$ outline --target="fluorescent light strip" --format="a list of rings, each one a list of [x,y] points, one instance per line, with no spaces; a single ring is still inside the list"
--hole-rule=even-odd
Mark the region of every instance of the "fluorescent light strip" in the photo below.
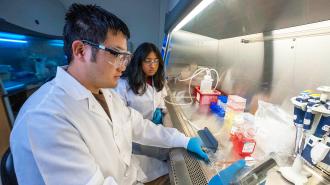
[[[62,43],[50,43],[51,46],[63,47],[65,45]]]
[[[62,40],[50,40],[49,43],[51,46],[63,47],[64,45],[64,41]]]
[[[179,30],[191,20],[202,11],[215,0],[204,0],[198,4],[182,21],[178,24],[176,26],[173,30],[172,32],[175,32]]]
[[[62,40],[51,40],[48,42],[53,43],[60,44],[64,44],[64,41]]]
[[[12,39],[0,38],[0,42],[6,42],[19,43],[26,43],[29,41],[21,40],[16,40]]]
[[[5,88],[6,91],[10,91],[16,89],[24,87],[25,84],[20,84],[16,85]]]
[[[17,34],[2,32],[0,32],[0,38],[4,38],[9,39],[19,40],[26,39],[26,36]]]

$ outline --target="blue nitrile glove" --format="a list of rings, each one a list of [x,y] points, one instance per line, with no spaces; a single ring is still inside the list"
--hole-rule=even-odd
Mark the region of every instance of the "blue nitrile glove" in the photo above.
[[[202,141],[199,137],[193,137],[189,140],[187,148],[188,151],[193,152],[195,153],[206,161],[207,161],[208,163],[209,159],[207,155],[202,149],[203,142]]]
[[[152,122],[153,122],[158,125],[158,124],[162,124],[163,118],[163,114],[161,109],[160,108],[156,108],[156,110],[154,112]]]
[[[233,179],[237,172],[241,170],[241,169],[245,167],[246,161],[242,159],[241,159],[232,164],[228,167],[220,172],[219,171],[219,175],[216,174],[216,175],[212,177],[212,178],[208,184],[209,185],[228,185],[235,179]],[[220,178],[219,176],[220,174]]]

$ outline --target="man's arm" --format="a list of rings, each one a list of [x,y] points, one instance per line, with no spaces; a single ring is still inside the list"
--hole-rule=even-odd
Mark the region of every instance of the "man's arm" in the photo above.
[[[26,118],[29,142],[36,164],[45,184],[50,185],[68,185],[75,184],[98,185],[117,185],[113,177],[104,177],[98,165],[95,161],[79,132],[66,118],[57,114],[52,114],[40,111],[28,114]]]
[[[188,143],[190,138],[185,136],[185,135],[174,128],[167,128],[160,125],[156,125],[149,120],[147,119],[143,119],[142,115],[138,112],[132,108],[128,108],[130,113],[130,117],[132,125],[133,135],[133,141],[140,144],[152,146],[163,147],[163,148],[182,147],[187,148]]]

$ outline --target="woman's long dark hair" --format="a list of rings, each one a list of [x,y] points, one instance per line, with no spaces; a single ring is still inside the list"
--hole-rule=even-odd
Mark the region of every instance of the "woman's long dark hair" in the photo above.
[[[147,79],[146,75],[143,70],[142,66],[143,62],[151,52],[154,52],[159,60],[159,62],[158,69],[156,73],[153,77],[153,83],[156,90],[158,92],[162,90],[164,86],[165,77],[164,70],[164,63],[162,59],[161,55],[158,49],[154,44],[150,43],[143,43],[136,49],[134,53],[130,63],[125,71],[123,75],[123,78],[127,78],[129,86],[135,94],[141,95],[145,93],[146,91],[147,83]]]

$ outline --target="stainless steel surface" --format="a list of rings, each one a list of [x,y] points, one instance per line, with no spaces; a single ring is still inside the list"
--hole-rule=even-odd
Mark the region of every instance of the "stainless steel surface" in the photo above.
[[[186,134],[191,136],[196,135],[196,131],[188,122],[185,118],[191,121],[193,124],[201,129],[204,127],[208,127],[218,140],[219,144],[219,150],[214,154],[209,156],[214,158],[212,159],[217,159],[215,165],[218,171],[228,166],[229,164],[238,159],[241,158],[237,153],[233,151],[233,147],[229,137],[230,126],[227,121],[210,113],[207,105],[200,105],[197,103],[193,103],[195,104],[184,106],[179,106],[173,105],[176,109],[176,115],[180,115],[182,119],[177,119],[185,122],[178,122],[180,125],[191,133]],[[188,88],[185,84],[179,83],[175,83],[171,80],[168,85],[171,92],[169,96],[172,96],[172,101],[180,102],[180,103],[184,102],[184,99],[178,98],[175,96],[181,92],[185,93]],[[313,170],[306,166],[304,166],[307,170],[311,172],[313,176],[309,179],[308,184],[312,185],[317,184],[330,184],[329,178],[328,180],[319,171]],[[275,171],[271,171],[267,177],[267,184],[277,184],[275,185],[287,184],[289,185],[290,183],[281,177],[279,173]],[[216,170],[209,165],[205,164],[204,162],[198,161],[202,171],[208,181],[216,174]],[[293,160],[292,156],[278,156],[277,162],[280,166],[284,166],[291,165]],[[258,162],[268,157],[257,147],[255,151],[252,155]]]
[[[187,151],[183,149],[172,149],[169,154],[170,162],[170,176],[171,184],[180,185],[200,185],[207,184],[207,179],[205,178],[205,174],[199,162],[187,153]],[[187,126],[182,117],[183,116],[180,107],[171,105],[172,104],[167,104],[168,113],[165,117],[165,126],[174,127],[183,132],[188,136],[193,136],[191,128]],[[169,101],[173,101],[171,98],[171,93],[169,90],[169,95],[166,99]]]
[[[328,52],[330,48],[330,34],[311,34],[311,25],[306,23],[319,22],[312,25],[313,29],[321,29],[321,32],[328,33],[330,29],[330,14],[328,10],[330,6],[330,1],[323,0],[317,1],[308,0],[274,1],[269,0],[263,1],[253,0],[249,1],[225,0],[217,0],[189,23],[182,30],[172,34],[167,56],[168,65],[165,72],[170,79],[177,79],[181,72],[191,68],[192,64],[196,64],[200,66],[208,66],[216,69],[220,75],[220,82],[217,88],[227,94],[237,94],[247,99],[247,111],[253,113],[257,110],[258,99],[279,105],[291,115],[293,108],[289,99],[305,89],[315,89],[319,86],[330,84]],[[220,137],[224,131],[220,131],[222,122],[215,120],[218,124],[214,125],[208,116],[204,117],[202,107],[195,108],[195,105],[189,108],[181,107],[182,111],[198,125],[210,125]],[[251,40],[251,38],[260,38],[248,43],[242,43],[242,39]],[[279,29],[298,25],[302,26],[285,29]],[[291,32],[293,29],[300,30],[295,33]],[[192,84],[199,84],[198,80]]]
[[[185,160],[182,153],[186,151],[178,149],[177,149],[172,149],[170,153],[169,152],[170,162],[170,176],[171,184],[178,185],[192,185],[192,181],[191,181]]]
[[[171,183],[177,185],[184,185],[188,184],[197,185],[207,185],[207,180],[201,168],[200,163],[189,154],[188,154],[186,150],[180,149],[172,149],[170,153],[170,158],[171,170],[170,168],[171,174],[170,172]]]
[[[307,184],[305,185],[326,185],[330,184],[330,183],[329,179],[326,179],[327,177],[321,175],[321,173],[318,173],[316,170],[318,169],[313,169],[305,165],[303,168],[306,171],[312,174],[312,175],[308,180]],[[293,184],[287,181],[287,180],[283,178],[277,170],[278,170],[278,167],[274,167],[276,168],[271,169],[268,174],[267,177],[266,185],[291,185]],[[291,164],[290,162],[289,164]]]
[[[178,31],[172,35],[169,59],[169,64],[167,67],[167,76],[177,76],[182,69],[188,65],[195,64],[212,67],[218,70],[220,77],[220,82],[218,87],[224,92],[228,94],[237,94],[247,98],[247,110],[253,113],[257,107],[257,102],[259,99],[279,105],[284,109],[291,114],[293,109],[289,99],[305,89],[315,89],[319,86],[323,85],[330,84],[330,78],[329,74],[330,64],[328,60],[328,52],[330,48],[330,35],[308,37],[293,39],[285,39],[262,42],[256,42],[245,44],[241,42],[241,39],[253,37],[263,37],[263,33],[226,39],[218,40],[184,31]]]
[[[247,1],[237,0],[215,0],[214,2],[192,20],[183,27],[183,30],[218,39],[228,38],[257,33],[267,32],[272,30],[285,28],[300,25],[317,22],[330,19],[330,14],[329,10],[330,6],[330,1],[326,0],[251,0]]]
[[[226,167],[231,163],[241,158],[237,153],[233,152],[233,146],[229,138],[230,129],[229,125],[225,123],[224,119],[213,115],[209,110],[209,105],[200,105],[197,103],[193,103],[192,105],[180,106],[174,106],[176,109],[176,115],[180,115],[183,121],[180,123],[189,133],[185,135],[192,136],[197,136],[197,130],[193,128],[196,127],[199,129],[203,129],[204,127],[208,127],[209,129],[217,139],[219,143],[219,149],[215,157],[220,157],[222,160],[218,161],[216,167],[220,170]],[[176,98],[176,95],[186,91],[188,88],[185,84],[181,83],[175,83],[169,82],[169,88],[171,91],[172,101],[179,103],[184,103],[186,99]],[[207,180],[209,181],[216,173],[215,169],[201,161],[198,161],[201,166]],[[254,154],[254,158],[263,158],[262,153],[263,152],[259,151]],[[192,122],[189,124],[187,120],[190,120]],[[194,124],[194,126],[190,125]]]

